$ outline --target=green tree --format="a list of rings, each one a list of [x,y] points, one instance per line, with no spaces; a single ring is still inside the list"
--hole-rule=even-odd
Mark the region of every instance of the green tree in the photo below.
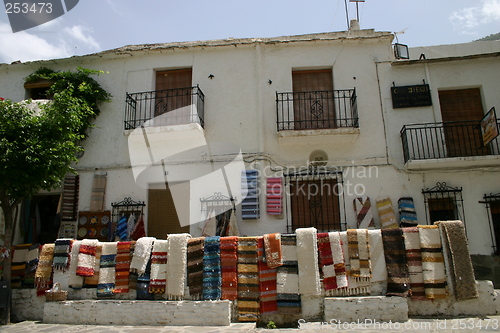
[[[89,75],[97,75],[103,72],[80,68],[75,71],[55,72],[46,68],[42,68],[26,78],[27,82],[42,79],[49,80],[54,82],[48,92],[53,98],[49,103],[39,105],[39,111],[28,107],[30,103],[22,102],[15,103],[8,99],[0,102],[0,201],[5,223],[4,243],[7,248],[11,247],[16,226],[18,205],[25,199],[42,190],[51,190],[60,186],[65,175],[69,172],[75,172],[71,165],[77,162],[76,154],[84,149],[79,145],[86,137],[92,121],[100,112],[98,105],[112,97]],[[10,280],[11,262],[9,258],[4,261],[3,280]]]

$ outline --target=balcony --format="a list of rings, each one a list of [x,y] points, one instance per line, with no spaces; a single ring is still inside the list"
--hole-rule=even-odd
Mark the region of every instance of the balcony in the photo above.
[[[125,130],[132,130],[139,127],[164,126],[188,124],[198,123],[202,128],[204,125],[204,95],[198,85],[193,87],[180,88],[134,93],[127,93],[126,97],[125,118],[124,124]]]
[[[323,129],[354,128],[358,128],[358,119],[355,88],[347,90],[320,91],[300,92],[292,92],[276,93],[277,115],[277,131],[290,130],[308,130]]]
[[[430,123],[405,125],[400,131],[402,142],[404,159],[405,163],[416,161],[447,159],[450,161],[470,161],[476,163],[473,165],[488,165],[488,156],[495,155],[500,155],[500,141],[498,137],[485,146],[482,145],[482,136],[478,121],[455,121],[453,122]],[[445,166],[450,166],[443,163],[441,163]]]

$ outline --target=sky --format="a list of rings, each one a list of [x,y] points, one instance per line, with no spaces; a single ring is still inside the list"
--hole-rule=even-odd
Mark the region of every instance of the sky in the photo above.
[[[349,19],[357,18],[356,5],[345,0],[176,0],[80,0],[76,7],[58,18],[39,26],[13,34],[5,9],[0,6],[0,63],[9,63],[19,60],[23,62],[44,59],[53,59],[93,53],[132,44],[164,43],[229,38],[272,37],[347,30],[347,24],[345,3],[347,1]],[[359,16],[361,29],[372,29],[397,33],[397,41],[410,47],[462,43],[469,42],[500,31],[500,0],[366,0],[359,4]]]

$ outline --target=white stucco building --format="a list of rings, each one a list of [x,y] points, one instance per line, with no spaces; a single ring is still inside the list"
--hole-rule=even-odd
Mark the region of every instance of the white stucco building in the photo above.
[[[353,199],[362,195],[370,198],[376,226],[381,227],[375,203],[378,198],[390,197],[396,216],[400,197],[413,197],[419,224],[428,224],[437,219],[459,219],[465,221],[471,254],[489,256],[498,251],[500,244],[500,194],[500,167],[500,145],[498,137],[483,147],[479,121],[493,107],[500,105],[499,85],[500,42],[482,42],[409,49],[410,59],[396,59],[393,49],[393,34],[369,29],[272,38],[233,39],[129,46],[85,56],[15,64],[0,64],[0,96],[17,102],[30,96],[30,88],[24,89],[24,78],[42,66],[57,70],[74,69],[78,66],[107,71],[96,79],[113,96],[111,102],[104,104],[89,137],[84,143],[85,153],[76,166],[79,176],[78,211],[92,211],[94,175],[106,175],[103,210],[114,213],[112,204],[127,198],[144,203],[144,217],[149,234],[158,237],[175,231],[200,235],[211,199],[233,198],[240,235],[259,235],[276,232],[292,232],[295,228],[314,226],[319,230],[343,230],[357,227]],[[266,188],[268,178],[280,178],[285,191],[272,214],[268,214]],[[245,187],[241,180],[241,165],[247,170],[257,170],[258,200],[249,198],[241,205]],[[390,87],[396,87],[402,95],[395,103]],[[183,228],[178,220],[194,222],[202,221]],[[118,208],[112,219],[120,218]],[[50,194],[61,195],[62,189]]]

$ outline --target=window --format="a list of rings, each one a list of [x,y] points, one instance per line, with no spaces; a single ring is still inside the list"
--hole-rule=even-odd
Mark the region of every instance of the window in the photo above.
[[[435,187],[422,190],[424,197],[424,201],[428,211],[428,224],[432,224],[437,221],[456,220],[461,220],[465,224],[465,219],[463,209],[462,188],[456,188],[448,186],[445,182],[438,182]]]
[[[492,252],[496,255],[500,255],[500,193],[495,194],[484,195],[483,200],[479,203],[484,203],[489,211],[488,217],[490,225],[490,229],[492,242],[493,251]]]
[[[24,85],[25,90],[26,88],[27,94],[27,98],[36,99],[52,99],[52,96],[48,94],[48,91],[54,82],[49,80],[36,80],[38,81],[30,82],[26,82]]]

